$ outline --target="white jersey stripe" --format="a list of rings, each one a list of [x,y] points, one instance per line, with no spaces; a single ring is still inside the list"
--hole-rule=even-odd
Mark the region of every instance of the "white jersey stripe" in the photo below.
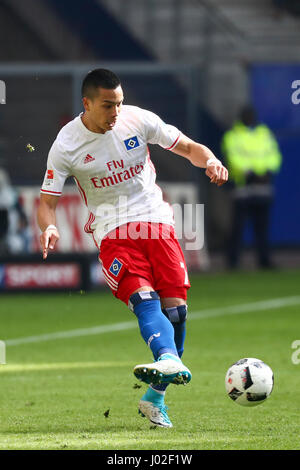
[[[180,133],[175,141],[170,147],[164,149],[169,150],[170,150],[174,148],[178,142],[179,139],[181,135],[181,133]]]
[[[103,271],[110,280],[111,282],[117,286],[118,284],[118,283],[115,279],[114,280],[103,265],[102,268]]]
[[[61,192],[53,191],[46,190],[44,189],[39,190],[43,193],[50,194],[59,195],[63,194]]]
[[[107,277],[105,273],[103,272],[104,277],[107,283],[111,288],[112,290],[117,291],[118,285],[116,286],[115,287]]]
[[[93,234],[93,230],[91,228],[91,224],[94,222],[95,218],[94,214],[92,213],[91,212],[88,220],[84,227],[84,231],[87,233]]]

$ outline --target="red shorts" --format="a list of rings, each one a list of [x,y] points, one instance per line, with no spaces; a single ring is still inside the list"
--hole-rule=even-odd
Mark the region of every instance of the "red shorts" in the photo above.
[[[151,286],[162,298],[167,297],[187,298],[187,291],[190,287],[185,260],[174,230],[171,226],[159,223],[141,222],[131,222],[117,228],[104,237],[101,243],[99,258],[102,264],[103,273],[107,283],[115,296],[127,304],[132,293],[137,289],[143,286]]]

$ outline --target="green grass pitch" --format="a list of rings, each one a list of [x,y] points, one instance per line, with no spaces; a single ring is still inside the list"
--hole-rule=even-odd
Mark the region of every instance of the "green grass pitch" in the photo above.
[[[273,272],[246,272],[192,276],[188,302],[191,317],[188,323],[184,361],[193,373],[192,382],[185,387],[172,385],[167,389],[166,400],[174,427],[170,429],[151,428],[148,421],[137,414],[138,402],[146,387],[135,379],[132,370],[137,363],[152,361],[151,354],[141,338],[137,327],[97,334],[6,346],[6,365],[0,365],[0,449],[127,449],[167,450],[212,449],[300,449],[299,394],[300,365],[292,363],[292,342],[300,339],[300,304],[289,305],[232,314],[225,307],[299,295],[300,271],[279,271]],[[86,293],[1,295],[0,318],[0,340],[6,340],[124,322],[132,322],[136,317],[107,291],[99,293]],[[224,378],[229,365],[243,357],[256,357],[265,361],[274,370],[275,384],[271,397],[264,403],[254,408],[242,408],[225,395]],[[216,315],[199,317],[194,313],[218,308]]]

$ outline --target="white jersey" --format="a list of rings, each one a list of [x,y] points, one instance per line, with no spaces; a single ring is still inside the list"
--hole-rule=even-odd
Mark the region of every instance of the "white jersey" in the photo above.
[[[151,112],[134,106],[124,105],[112,130],[108,131],[103,134],[93,132],[87,129],[83,123],[80,115],[63,127],[58,134],[50,150],[47,165],[47,169],[41,191],[46,194],[60,196],[66,179],[70,176],[74,178],[83,200],[89,211],[89,217],[85,227],[85,231],[93,234],[94,240],[98,247],[106,234],[117,227],[129,222],[138,221],[160,222],[174,226],[174,217],[173,210],[167,202],[163,201],[162,192],[156,183],[156,171],[150,158],[147,143],[157,144],[166,149],[170,150],[175,147],[180,138],[180,131],[173,126],[164,123],[158,116]]]

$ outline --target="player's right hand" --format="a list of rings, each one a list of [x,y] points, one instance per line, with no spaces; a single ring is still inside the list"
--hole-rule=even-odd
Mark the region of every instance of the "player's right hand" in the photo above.
[[[59,238],[59,234],[57,229],[55,228],[48,228],[41,234],[40,239],[40,243],[42,248],[43,258],[44,259],[46,259],[48,255],[48,251],[54,249],[55,245]]]
[[[218,186],[222,185],[228,181],[228,171],[219,160],[215,158],[212,158],[208,160],[207,164],[207,168],[205,173],[210,179],[210,183],[214,183]]]

